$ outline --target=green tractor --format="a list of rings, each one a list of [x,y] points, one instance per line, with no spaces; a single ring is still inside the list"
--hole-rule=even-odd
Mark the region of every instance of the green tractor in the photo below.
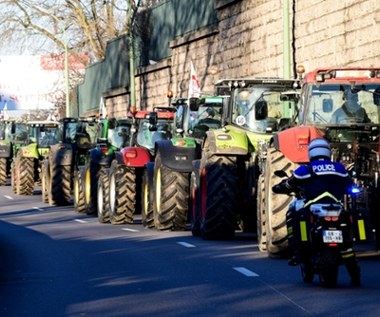
[[[51,144],[49,153],[44,159],[41,165],[42,201],[54,205],[67,205],[71,203],[72,190],[73,186],[72,181],[74,173],[80,165],[84,165],[88,150],[95,146],[97,131],[97,120],[94,118],[65,118],[61,120],[62,126],[62,140],[55,144]]]
[[[28,128],[25,122],[18,122],[10,120],[1,120],[0,123],[0,186],[6,185],[7,178],[10,174],[10,169],[13,156],[16,152],[19,147],[28,144]]]
[[[143,215],[143,223],[146,227],[155,228],[161,230],[185,230],[187,224],[189,219],[189,193],[190,175],[193,169],[193,161],[200,158],[201,150],[201,145],[208,130],[222,127],[223,98],[219,97],[204,97],[185,99],[179,99],[172,104],[177,108],[174,125],[173,138],[157,141],[155,149],[156,154],[154,162],[148,164],[146,172],[148,176],[143,180],[149,184],[143,187],[150,190],[145,195],[146,199],[142,209]]]
[[[296,114],[296,105],[298,101],[298,94],[295,89],[299,84],[294,80],[287,80],[275,78],[256,79],[243,78],[222,80],[215,85],[219,94],[229,96],[224,116],[226,123],[222,128],[208,131],[203,144],[200,160],[194,162],[194,170],[191,178],[192,232],[194,236],[200,236],[204,239],[228,239],[233,238],[237,229],[247,232],[253,232],[260,231],[261,224],[256,224],[256,200],[262,191],[263,182],[258,179],[265,165],[267,150],[275,132],[288,128],[292,119]]]
[[[33,195],[35,183],[40,180],[40,176],[41,164],[50,151],[50,147],[60,141],[62,137],[61,123],[49,121],[32,121],[27,123],[29,144],[18,148],[11,165],[11,185],[14,192],[19,195]]]
[[[132,121],[130,118],[121,119],[109,118],[101,119],[98,126],[98,137],[95,146],[88,150],[86,154],[85,164],[79,165],[74,177],[74,205],[76,212],[80,213],[84,212],[90,215],[98,215],[99,223],[107,222],[107,214],[105,213],[108,203],[108,195],[101,194],[99,207],[98,204],[98,185],[107,184],[108,169],[115,156],[115,152],[128,144],[129,140]]]

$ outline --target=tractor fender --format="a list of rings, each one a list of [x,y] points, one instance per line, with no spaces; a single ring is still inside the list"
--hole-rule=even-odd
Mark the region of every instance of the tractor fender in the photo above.
[[[295,163],[306,163],[309,161],[308,154],[308,145],[313,139],[317,138],[324,137],[324,132],[316,127],[310,126],[300,126],[298,127],[294,127],[278,132],[274,137],[274,146],[276,149],[284,154],[286,158]]]
[[[200,158],[201,152],[201,148],[199,144],[194,139],[186,138],[174,138],[170,140],[163,140],[156,142],[156,153],[160,153],[162,164],[167,167],[173,170],[181,172],[192,172],[192,161]]]
[[[138,146],[134,147],[128,147],[124,148],[117,152],[115,152],[116,156],[116,158],[119,164],[123,164],[127,166],[134,167],[144,167],[147,162],[151,161],[151,156],[147,148],[141,147],[136,147]]]
[[[7,158],[11,157],[11,145],[9,144],[0,144],[0,158]]]
[[[112,162],[113,156],[108,155],[104,153],[98,148],[94,148],[90,150],[89,149],[88,154],[89,156],[92,162],[93,162],[97,165],[108,166],[110,166],[111,162]]]
[[[73,156],[73,149],[71,145],[67,144],[54,144],[56,145],[51,145],[49,155],[50,161],[55,163],[53,164],[56,165],[67,166],[72,164]]]
[[[249,141],[245,132],[241,132],[237,130],[226,128],[221,129],[211,130],[206,132],[206,138],[204,143],[208,148],[209,152],[213,154],[232,155],[248,155]]]
[[[32,158],[39,159],[39,153],[37,147],[37,143],[32,143],[32,144],[25,146],[19,148],[20,153],[21,157]]]

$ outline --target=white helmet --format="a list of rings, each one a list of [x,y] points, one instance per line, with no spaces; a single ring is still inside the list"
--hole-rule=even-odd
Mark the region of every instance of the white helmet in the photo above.
[[[320,158],[325,158],[330,159],[331,157],[331,150],[329,142],[326,139],[322,138],[318,138],[311,141],[308,147],[308,152],[309,160],[311,161]]]

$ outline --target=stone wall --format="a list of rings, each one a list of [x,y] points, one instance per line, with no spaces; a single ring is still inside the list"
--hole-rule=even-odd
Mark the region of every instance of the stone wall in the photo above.
[[[168,104],[167,91],[172,90],[175,97],[187,97],[190,74],[190,60],[194,65],[204,93],[213,93],[213,83],[218,79],[250,76],[261,77],[284,77],[283,14],[282,4],[286,0],[217,0],[215,6],[218,13],[219,23],[168,43],[172,50],[171,60],[166,60],[139,70],[136,77],[137,95],[137,108],[150,109],[154,106]],[[295,33],[295,63],[304,65],[307,71],[318,67],[360,65],[364,66],[379,65],[380,45],[380,2],[376,0],[325,0],[318,1],[296,0],[295,27],[292,33],[292,1],[290,0],[290,34]],[[219,70],[216,74],[210,73],[212,68]],[[106,100],[108,108],[110,100]],[[123,98],[126,104],[128,98]]]

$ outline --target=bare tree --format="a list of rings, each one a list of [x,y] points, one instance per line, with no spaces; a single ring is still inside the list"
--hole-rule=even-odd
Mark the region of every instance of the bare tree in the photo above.
[[[44,51],[51,51],[57,48],[69,50],[70,54],[79,57],[85,52],[90,58],[91,62],[104,58],[107,41],[118,37],[129,32],[130,20],[138,7],[134,0],[33,0],[0,0],[0,9],[2,13],[0,19],[0,39],[3,46],[18,48],[19,52],[27,46],[29,50],[33,49],[34,54]],[[146,2],[151,6],[151,1]]]

